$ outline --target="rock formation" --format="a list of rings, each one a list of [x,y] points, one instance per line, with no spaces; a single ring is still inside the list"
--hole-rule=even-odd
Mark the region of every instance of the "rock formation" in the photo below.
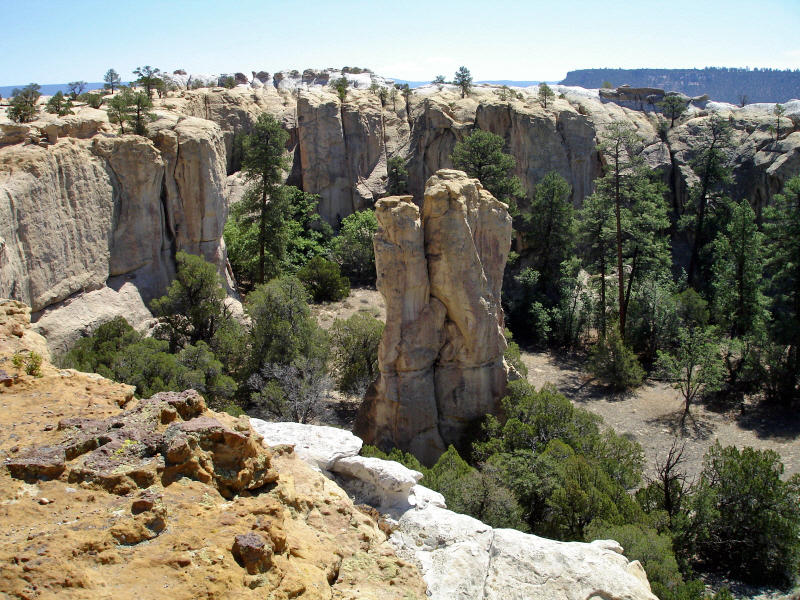
[[[379,509],[392,530],[390,541],[398,554],[419,566],[427,586],[427,596],[435,600],[497,600],[537,598],[543,600],[584,600],[594,598],[613,598],[621,600],[655,600],[645,573],[639,561],[628,561],[618,543],[610,540],[598,540],[591,543],[559,542],[509,529],[494,529],[471,517],[447,510],[442,495],[418,484],[422,475],[395,462],[358,456],[362,441],[350,433],[325,427],[284,423],[271,423],[251,418],[252,427],[264,436],[264,443],[271,446],[293,445],[298,456],[314,466],[325,465],[323,472],[340,484],[356,502],[364,502]]]
[[[93,374],[57,369],[45,359],[40,377],[27,375],[11,364],[12,353],[41,349],[44,340],[30,329],[25,305],[0,300],[0,513],[0,598],[111,597],[123,600],[158,597],[182,599],[289,598],[371,600],[425,600],[426,585],[410,559],[400,559],[369,509],[358,509],[342,489],[298,459],[290,447],[267,449],[246,419],[208,410],[197,392],[165,393],[144,400],[134,400],[132,386],[115,383]]]
[[[53,348],[62,350],[84,331],[117,314],[125,314],[136,326],[150,316],[144,304],[154,297],[163,294],[174,273],[174,255],[179,249],[206,257],[225,275],[227,260],[222,233],[228,210],[224,200],[226,152],[220,127],[206,120],[166,113],[150,125],[150,138],[132,135],[113,135],[104,111],[81,109],[77,115],[57,119],[49,117],[25,126],[24,143],[17,143],[18,135],[0,138],[0,296],[9,296],[30,304],[39,326]]]
[[[493,198],[478,182],[460,171],[441,170],[428,180],[421,212],[409,196],[384,198],[375,205],[379,226],[375,239],[377,287],[386,300],[387,320],[379,350],[380,377],[368,393],[356,423],[356,432],[368,442],[385,448],[398,447],[411,452],[425,463],[433,463],[449,444],[459,444],[468,426],[488,413],[495,412],[506,385],[507,373],[502,354],[506,347],[503,331],[503,314],[500,305],[500,289],[511,238],[511,220],[505,205]]]
[[[75,338],[115,315],[123,314],[135,324],[144,325],[150,317],[146,302],[163,292],[174,271],[174,253],[181,248],[213,260],[225,276],[225,251],[221,236],[228,203],[241,196],[240,156],[233,141],[237,134],[248,132],[261,112],[273,113],[291,135],[286,149],[292,160],[285,182],[320,195],[320,214],[333,225],[354,211],[367,208],[386,193],[388,159],[399,156],[407,161],[410,194],[421,200],[426,180],[440,169],[453,167],[449,158],[456,143],[478,128],[503,136],[516,160],[516,171],[529,195],[544,175],[555,170],[571,184],[573,204],[580,206],[604,168],[596,149],[597,138],[612,121],[630,124],[644,140],[643,155],[650,167],[661,170],[675,211],[681,213],[696,178],[689,165],[705,124],[714,114],[729,120],[733,128],[731,197],[749,199],[758,213],[800,168],[800,101],[786,102],[780,140],[775,141],[773,105],[690,104],[686,115],[670,131],[661,131],[645,95],[630,89],[611,102],[596,90],[557,86],[558,97],[545,109],[537,102],[537,86],[500,97],[492,86],[479,86],[465,99],[451,86],[421,88],[407,97],[396,93],[383,99],[366,89],[371,81],[382,87],[387,83],[369,72],[345,74],[352,83],[343,102],[325,83],[337,72],[286,72],[262,85],[179,91],[156,101],[158,120],[150,124],[148,137],[115,134],[105,111],[81,107],[65,118],[42,113],[34,123],[16,124],[0,117],[0,293],[27,302],[34,308],[33,318],[53,349],[64,350]]]
[[[601,97],[599,91],[568,87],[555,87],[562,94],[544,109],[537,100],[537,87],[519,90],[520,97],[501,99],[492,87],[477,87],[466,99],[446,85],[440,92],[434,86],[416,90],[407,100],[400,95],[382,106],[375,95],[364,89],[350,89],[343,104],[330,89],[309,83],[291,90],[269,86],[257,89],[187,91],[176,110],[217,122],[223,130],[230,155],[234,133],[247,130],[263,109],[281,119],[292,137],[288,149],[294,162],[287,181],[322,196],[321,215],[334,225],[351,211],[365,207],[385,193],[387,159],[399,155],[408,161],[410,194],[421,199],[426,180],[439,169],[453,167],[449,157],[456,143],[475,129],[489,130],[507,140],[509,152],[516,157],[516,171],[529,195],[537,183],[548,171],[557,171],[572,187],[572,201],[577,207],[594,189],[594,181],[602,172],[602,162],[596,151],[597,137],[610,122],[628,122],[645,141],[644,155],[650,167],[662,170],[676,206],[683,206],[692,176],[683,149],[696,138],[696,127],[714,114],[731,119],[735,135],[733,194],[757,203],[767,201],[795,171],[788,165],[800,151],[800,142],[787,136],[776,145],[768,129],[774,120],[771,105],[752,105],[744,108],[687,97],[689,108],[686,118],[663,138],[659,133],[658,117],[647,97],[658,102],[660,90],[626,90],[612,98]],[[791,131],[800,113],[800,102],[786,102],[785,131]],[[319,164],[321,146],[327,147],[323,165]],[[238,168],[229,162],[229,173]]]

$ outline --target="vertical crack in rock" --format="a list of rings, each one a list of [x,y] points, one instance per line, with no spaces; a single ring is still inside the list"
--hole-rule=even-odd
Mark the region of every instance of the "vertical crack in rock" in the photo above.
[[[500,304],[500,289],[511,238],[511,219],[504,204],[493,198],[478,182],[455,170],[440,170],[427,181],[422,213],[409,195],[382,199],[375,205],[379,228],[374,241],[379,292],[386,298],[387,322],[379,349],[380,376],[367,393],[354,430],[367,442],[385,448],[397,447],[413,453],[424,463],[432,464],[450,443],[458,445],[471,425],[488,413],[496,412],[507,383],[507,371],[503,358],[506,343],[503,334],[503,314]]]
[[[496,551],[494,544],[495,544],[495,530],[491,528],[491,539],[488,548],[488,560],[484,580],[481,599],[487,599],[487,588],[492,570],[492,564]]]

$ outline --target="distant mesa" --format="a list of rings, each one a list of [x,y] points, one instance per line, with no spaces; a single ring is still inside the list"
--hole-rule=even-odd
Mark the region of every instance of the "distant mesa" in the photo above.
[[[800,97],[800,68],[795,70],[723,68],[710,67],[702,69],[585,69],[570,71],[560,84],[587,88],[618,87],[625,84],[633,88],[655,88],[678,92],[691,96],[707,95],[711,100],[736,104],[771,102],[783,102]]]

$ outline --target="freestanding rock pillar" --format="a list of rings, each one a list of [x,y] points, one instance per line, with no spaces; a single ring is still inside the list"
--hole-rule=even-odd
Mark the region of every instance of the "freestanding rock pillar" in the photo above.
[[[432,464],[449,444],[459,444],[470,425],[488,413],[496,413],[507,382],[507,369],[502,357],[506,346],[500,297],[503,273],[510,246],[512,227],[506,205],[495,199],[479,182],[460,171],[440,170],[427,181],[421,213],[410,196],[384,198],[375,204],[379,228],[374,239],[378,289],[386,300],[387,321],[379,350],[380,375],[367,394],[356,421],[355,432],[367,442],[386,449],[396,447],[414,453],[424,464]]]

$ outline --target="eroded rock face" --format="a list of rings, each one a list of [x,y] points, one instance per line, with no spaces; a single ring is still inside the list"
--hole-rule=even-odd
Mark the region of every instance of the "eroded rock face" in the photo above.
[[[0,598],[111,597],[122,600],[152,597],[155,588],[171,598],[291,598],[359,600],[424,600],[426,587],[416,566],[399,558],[372,514],[356,507],[341,488],[299,460],[289,447],[268,450],[246,420],[206,409],[202,398],[194,392],[161,394],[135,403],[132,386],[115,383],[98,375],[58,369],[45,359],[40,377],[27,375],[11,363],[12,352],[38,349],[39,338],[27,329],[28,308],[13,301],[0,301],[0,515],[4,529],[0,541]]]
[[[449,444],[457,444],[473,421],[497,410],[497,401],[504,394],[507,376],[502,354],[507,346],[503,335],[503,314],[500,305],[500,289],[511,238],[511,220],[505,205],[493,198],[481,185],[458,170],[439,170],[427,183],[422,213],[409,196],[381,199],[375,206],[380,229],[374,238],[378,288],[386,300],[387,322],[379,349],[380,376],[369,392],[357,419],[355,432],[369,444],[406,449],[426,463],[433,463]]]
[[[141,401],[132,409],[104,420],[69,418],[59,421],[58,430],[64,432],[63,442],[55,445],[26,447],[3,463],[13,477],[32,482],[42,479],[54,479],[63,476],[70,483],[92,482],[114,494],[124,495],[138,488],[146,489],[159,481],[166,485],[181,477],[187,477],[216,486],[222,496],[229,498],[240,492],[258,488],[277,480],[277,473],[270,468],[270,455],[262,451],[258,440],[251,435],[247,423],[235,430],[204,414],[206,406],[202,397],[192,389],[183,393],[163,392]]]
[[[130,308],[110,315],[123,314],[135,327],[151,317],[144,307],[149,300],[164,293],[174,273],[174,254],[181,249],[199,255],[214,263],[225,276],[227,260],[222,233],[227,214],[225,198],[226,147],[220,127],[204,119],[165,114],[150,126],[150,138],[132,135],[112,135],[105,112],[83,108],[77,114],[61,119],[45,118],[27,125],[27,136],[42,135],[42,144],[20,143],[0,147],[0,296],[12,297],[30,304],[52,349],[63,350],[79,336],[111,317],[101,309],[93,319],[85,310],[61,310],[73,302],[89,305],[96,295],[115,298],[108,305]],[[135,289],[133,296],[118,293],[123,287]]]

